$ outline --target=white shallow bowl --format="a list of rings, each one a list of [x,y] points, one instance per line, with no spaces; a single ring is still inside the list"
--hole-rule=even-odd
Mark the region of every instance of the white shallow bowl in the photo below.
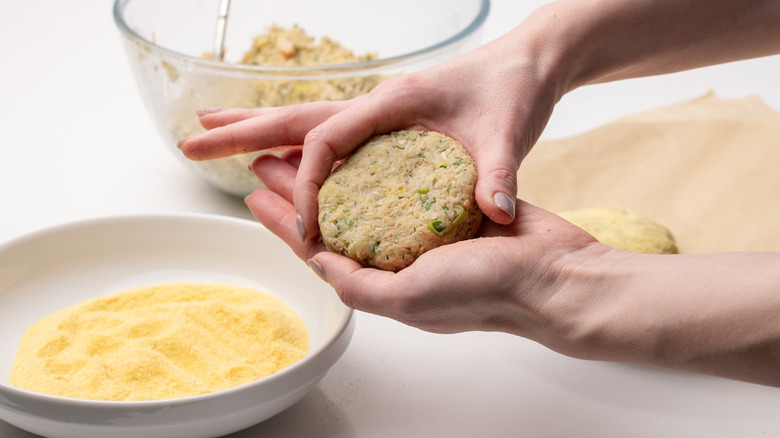
[[[206,215],[161,215],[102,218],[58,226],[22,237],[0,246],[0,411],[0,419],[31,432],[50,437],[120,437],[216,437],[234,432],[263,421],[292,405],[312,389],[340,357],[350,342],[354,326],[351,310],[342,304],[330,287],[313,273],[281,241],[260,225],[248,220]],[[93,297],[114,294],[135,286],[166,282],[221,282],[257,288],[279,296],[302,316],[310,333],[311,347],[309,355],[295,364],[273,375],[235,388],[197,396],[166,400],[126,402],[81,400],[35,393],[10,386],[8,378],[19,340],[30,325],[57,310]]]

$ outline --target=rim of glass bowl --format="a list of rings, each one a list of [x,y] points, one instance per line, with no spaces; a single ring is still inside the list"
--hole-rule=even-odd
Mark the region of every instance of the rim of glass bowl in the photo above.
[[[479,0],[480,6],[479,11],[471,22],[466,27],[456,34],[444,40],[424,48],[411,52],[391,57],[355,63],[315,66],[288,67],[284,66],[261,66],[223,62],[187,55],[156,44],[137,33],[126,24],[123,14],[124,7],[130,0],[115,0],[113,8],[114,21],[121,32],[126,36],[148,47],[160,51],[170,57],[175,58],[185,63],[194,64],[207,69],[220,71],[221,73],[250,74],[254,77],[261,77],[265,76],[277,78],[285,76],[292,76],[298,78],[309,76],[320,78],[324,75],[329,76],[338,76],[342,74],[354,74],[357,70],[364,73],[384,66],[422,60],[434,56],[440,51],[459,42],[475,32],[483,25],[488,15],[490,7],[490,0]]]

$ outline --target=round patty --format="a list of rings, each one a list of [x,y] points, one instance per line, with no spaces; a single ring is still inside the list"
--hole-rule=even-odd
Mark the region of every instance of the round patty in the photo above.
[[[483,217],[473,196],[478,174],[473,160],[461,144],[453,139],[436,132],[407,130],[374,137],[361,146],[325,180],[319,192],[319,222],[322,239],[329,250],[345,255],[364,265],[386,270],[398,271],[409,265],[423,253],[439,246],[470,238],[476,234]]]
[[[611,207],[576,210],[560,213],[561,217],[585,230],[602,243],[616,248],[634,252],[657,254],[677,254],[678,250],[674,237],[668,228],[636,212],[624,207],[613,206]]]

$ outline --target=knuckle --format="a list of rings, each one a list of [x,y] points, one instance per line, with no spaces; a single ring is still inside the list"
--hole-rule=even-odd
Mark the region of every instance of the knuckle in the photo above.
[[[392,78],[380,83],[369,94],[381,100],[385,99],[391,102],[403,102],[410,103],[419,101],[420,94],[430,94],[431,90],[424,82],[422,78],[417,74],[411,73]]]
[[[516,171],[513,169],[508,168],[504,166],[499,166],[488,170],[486,176],[485,180],[495,181],[502,186],[512,189],[516,192],[517,184],[516,180],[517,176]]]

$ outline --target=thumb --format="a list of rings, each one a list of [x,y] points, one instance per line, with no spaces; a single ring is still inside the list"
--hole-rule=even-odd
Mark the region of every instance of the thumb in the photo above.
[[[482,211],[494,222],[501,224],[511,224],[515,218],[515,208],[517,192],[517,169],[519,165],[519,159],[512,154],[513,146],[505,147],[480,147],[477,154],[474,158],[476,163],[478,177],[475,192],[476,201]]]

